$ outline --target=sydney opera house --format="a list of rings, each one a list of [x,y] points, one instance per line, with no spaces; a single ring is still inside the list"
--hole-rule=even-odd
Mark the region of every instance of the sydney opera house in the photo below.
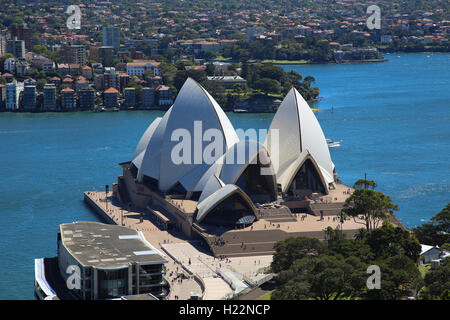
[[[292,218],[292,212],[309,212],[308,203],[304,200],[316,196],[325,196],[337,188],[338,179],[323,132],[315,116],[307,103],[295,88],[291,89],[282,102],[272,121],[265,141],[240,140],[232,124],[222,109],[210,94],[194,80],[189,78],[183,85],[172,107],[161,117],[155,119],[143,134],[130,161],[122,163],[123,173],[113,187],[113,196],[123,204],[146,210],[162,228],[175,228],[191,238],[200,237],[204,238],[218,230],[236,229],[249,227],[258,220],[279,214],[287,221]],[[186,137],[195,137],[188,142]],[[262,210],[269,207],[273,210]]]

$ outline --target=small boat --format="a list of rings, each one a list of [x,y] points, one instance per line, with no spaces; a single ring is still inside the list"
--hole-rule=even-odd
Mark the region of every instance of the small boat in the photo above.
[[[327,144],[329,148],[340,147],[340,142],[342,141],[334,141],[330,139],[326,139]]]

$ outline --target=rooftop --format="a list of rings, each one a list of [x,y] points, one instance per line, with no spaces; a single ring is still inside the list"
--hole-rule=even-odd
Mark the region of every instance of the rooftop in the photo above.
[[[125,227],[94,222],[75,222],[60,225],[61,238],[62,242],[66,248],[72,255],[76,259],[84,266],[93,266],[97,268],[115,268],[126,265],[130,263],[165,263],[167,262],[163,254],[158,250],[149,244],[142,235],[135,230]]]
[[[118,93],[118,90],[112,87],[108,89],[103,92],[107,94],[110,93]]]

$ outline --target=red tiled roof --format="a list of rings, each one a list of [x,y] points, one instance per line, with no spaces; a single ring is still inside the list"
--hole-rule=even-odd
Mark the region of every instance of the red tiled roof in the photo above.
[[[118,93],[118,89],[117,91],[116,89],[112,87],[104,91],[104,93]]]

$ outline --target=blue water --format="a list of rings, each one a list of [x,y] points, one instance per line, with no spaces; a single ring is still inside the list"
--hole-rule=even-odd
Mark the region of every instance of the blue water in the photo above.
[[[400,208],[398,215],[405,225],[412,227],[430,218],[449,202],[450,118],[450,54],[434,54],[427,58],[427,54],[387,55],[391,62],[377,64],[285,66],[287,70],[295,69],[303,75],[310,75],[316,78],[323,99],[317,105],[326,112],[316,114],[327,137],[342,141],[342,146],[331,150],[332,157],[343,183],[351,184],[366,173],[379,184],[379,190],[387,193]],[[98,221],[96,217],[83,202],[83,190],[104,189],[104,184],[111,184],[122,173],[118,163],[129,160],[141,135],[154,118],[163,114],[159,112],[88,113],[54,114],[0,114],[0,271],[0,299],[33,299],[34,258],[52,256],[56,254],[56,234],[59,224],[74,221]],[[267,128],[272,118],[271,114],[229,114],[235,128]]]

